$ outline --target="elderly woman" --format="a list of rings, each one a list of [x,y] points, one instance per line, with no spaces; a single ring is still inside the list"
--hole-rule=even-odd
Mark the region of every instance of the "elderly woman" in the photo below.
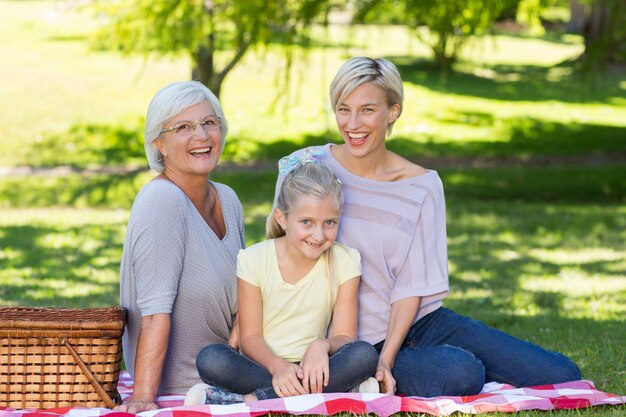
[[[487,381],[496,381],[518,386],[551,384],[580,379],[580,370],[569,358],[487,326],[479,321],[459,315],[442,305],[449,292],[445,207],[443,187],[437,172],[422,167],[386,149],[386,138],[403,111],[403,87],[401,77],[394,64],[386,60],[357,57],[344,62],[331,83],[330,96],[338,129],[344,143],[339,145],[330,144],[295,153],[301,155],[306,152],[319,155],[319,162],[329,167],[342,182],[345,201],[337,242],[359,249],[362,257],[362,278],[359,290],[358,338],[373,344],[380,354],[375,376],[386,393],[428,397],[444,395],[476,395]]]
[[[218,99],[201,82],[175,82],[160,90],[151,101],[147,111],[145,133],[145,148],[150,167],[159,174],[141,189],[133,204],[127,229],[121,264],[121,304],[128,310],[128,322],[123,341],[125,363],[135,382],[132,400],[116,409],[136,413],[157,408],[155,397],[160,394],[184,394],[193,385],[201,381],[196,370],[195,357],[204,346],[214,343],[237,345],[236,340],[229,340],[235,319],[236,305],[236,255],[244,245],[242,207],[234,191],[225,185],[209,181],[209,176],[216,166],[223,148],[228,126]]]

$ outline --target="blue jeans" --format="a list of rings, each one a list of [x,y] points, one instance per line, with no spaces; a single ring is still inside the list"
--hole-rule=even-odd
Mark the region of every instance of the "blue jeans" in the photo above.
[[[272,386],[272,375],[266,368],[227,345],[213,344],[202,349],[196,359],[197,369],[202,380],[209,385],[218,386],[239,394],[254,394],[260,400],[278,397]],[[323,392],[347,392],[372,375],[375,371],[378,360],[378,353],[371,344],[361,341],[356,341],[344,345],[329,358],[329,366],[330,376],[328,386],[323,388]]]
[[[448,309],[441,307],[421,319],[411,327],[397,355],[392,372],[397,382],[397,393],[412,396],[432,397],[443,395],[469,395],[478,394],[485,382],[494,381],[510,384],[516,387],[552,384],[581,379],[581,373],[575,363],[561,353],[549,351],[529,342],[521,340],[470,318],[459,315]],[[383,346],[384,341],[374,345],[380,353]]]

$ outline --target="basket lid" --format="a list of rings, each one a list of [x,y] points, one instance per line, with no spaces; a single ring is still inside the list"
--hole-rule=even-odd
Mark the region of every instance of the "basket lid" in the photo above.
[[[122,306],[98,308],[59,308],[37,307],[5,306],[7,307],[0,307],[0,328],[30,328],[53,329],[83,330],[90,329],[120,329],[124,327],[125,319],[125,310]]]

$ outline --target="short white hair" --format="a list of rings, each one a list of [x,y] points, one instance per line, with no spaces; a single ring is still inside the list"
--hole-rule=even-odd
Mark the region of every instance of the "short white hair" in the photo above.
[[[222,143],[221,150],[223,150],[228,129],[228,123],[225,117],[219,99],[204,85],[197,81],[182,81],[169,84],[158,91],[149,104],[146,115],[144,138],[144,143],[146,155],[150,168],[160,173],[164,171],[163,157],[155,142],[160,135],[165,122],[184,111],[188,108],[202,102],[207,101],[215,113],[221,120],[220,130]]]

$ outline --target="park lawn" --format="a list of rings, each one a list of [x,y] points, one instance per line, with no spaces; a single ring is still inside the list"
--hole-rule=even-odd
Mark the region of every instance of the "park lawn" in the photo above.
[[[496,170],[440,171],[447,193],[451,295],[445,304],[461,313],[471,315],[503,330],[569,355],[581,366],[584,377],[597,383],[599,389],[622,394],[626,392],[625,369],[626,282],[623,273],[626,268],[626,206],[599,194],[595,201],[574,192],[579,183],[572,183],[549,201],[544,201],[538,179],[547,177],[546,171],[524,170],[537,188],[528,192],[520,191],[516,199],[502,186],[488,186],[488,178],[516,178],[511,169]],[[57,178],[58,183],[40,187],[39,200],[34,199],[25,207],[12,204],[6,193],[18,186],[14,179],[0,179],[0,196],[7,203],[0,212],[0,304],[86,307],[118,304],[119,263],[128,213],[135,190],[148,180],[152,174],[145,172],[113,180],[95,177],[89,180],[79,175]],[[238,192],[244,205],[247,244],[263,239],[263,225],[270,206],[276,171],[251,171],[222,170],[214,178],[230,185]],[[577,411],[575,415],[619,415],[619,408],[601,408],[588,411]],[[77,195],[75,207],[64,200],[64,192]],[[29,177],[22,191],[32,188],[37,177]],[[617,176],[624,178],[624,172],[614,167]],[[530,411],[521,416],[541,415]],[[553,169],[552,176],[558,176],[558,170]],[[110,195],[100,200],[106,190]]]
[[[626,366],[625,342],[626,284],[622,273],[626,268],[625,229],[626,209],[617,205],[562,204],[460,201],[448,200],[448,219],[451,295],[445,304],[463,314],[468,314],[502,330],[567,354],[579,364],[586,379],[593,380],[599,389],[622,394],[626,392],[624,373]],[[28,209],[4,208],[0,213],[0,303],[16,305],[86,307],[118,305],[119,262],[128,212],[124,210],[76,208]],[[259,204],[245,205],[248,230],[260,230],[269,200]],[[604,407],[571,414],[614,416],[621,415],[619,408]],[[526,412],[520,416],[545,415],[540,413]]]
[[[268,168],[280,157],[301,146],[338,140],[328,103],[327,87],[339,64],[352,55],[386,56],[396,62],[406,82],[405,108],[388,146],[418,162],[426,157],[428,168],[437,169],[445,184],[447,200],[451,293],[447,305],[513,334],[568,354],[581,366],[585,378],[595,381],[599,389],[626,395],[626,280],[626,168],[610,158],[626,154],[626,80],[610,75],[600,82],[572,76],[572,64],[561,63],[582,51],[581,38],[570,36],[535,38],[503,34],[481,38],[469,45],[454,73],[442,76],[427,62],[429,51],[406,29],[395,27],[349,27],[332,25],[328,30],[315,29],[316,46],[306,51],[296,48],[292,77],[287,81],[282,71],[283,52],[272,47],[250,53],[226,80],[221,99],[231,127],[222,160],[241,164],[218,170],[214,178],[234,187],[244,204],[247,244],[261,241],[274,187],[276,171]],[[165,83],[189,78],[189,58],[180,55],[163,58],[128,57],[90,49],[88,39],[97,26],[97,19],[73,9],[70,2],[0,0],[0,41],[4,46],[0,77],[11,82],[0,83],[0,88],[0,167],[26,164],[47,167],[63,165],[100,168],[113,165],[146,166],[142,142],[143,113],[151,96]],[[87,307],[119,304],[119,262],[129,209],[137,191],[153,175],[145,171],[111,175],[88,171],[82,174],[0,177],[0,304]],[[624,407],[561,411],[557,415],[622,416]],[[462,163],[482,158],[495,163],[496,168],[463,168]],[[545,416],[544,412],[523,412],[521,416]]]
[[[395,126],[393,138],[410,158],[435,154],[458,156],[509,156],[520,159],[535,155],[561,155],[626,152],[626,81],[610,75],[597,84],[572,75],[572,65],[560,63],[581,53],[581,38],[572,36],[537,39],[502,34],[471,41],[454,73],[443,76],[428,63],[429,50],[408,30],[400,27],[344,26],[332,25],[328,30],[314,29],[315,45],[306,51],[293,46],[294,62],[290,79],[283,72],[284,53],[278,47],[261,48],[248,54],[226,79],[222,100],[231,128],[223,159],[247,163],[273,159],[307,144],[337,140],[332,113],[328,106],[327,85],[342,61],[353,55],[385,56],[396,62],[405,80],[406,95],[404,113]],[[190,77],[190,60],[182,54],[166,57],[123,56],[118,53],[92,50],[89,37],[97,28],[97,18],[65,2],[0,0],[0,15],[4,16],[0,37],[5,65],[0,66],[0,78],[12,81],[0,84],[0,107],[7,110],[0,113],[0,167],[24,164],[43,166],[70,165],[136,164],[142,161],[142,118],[151,96],[166,83]]]

